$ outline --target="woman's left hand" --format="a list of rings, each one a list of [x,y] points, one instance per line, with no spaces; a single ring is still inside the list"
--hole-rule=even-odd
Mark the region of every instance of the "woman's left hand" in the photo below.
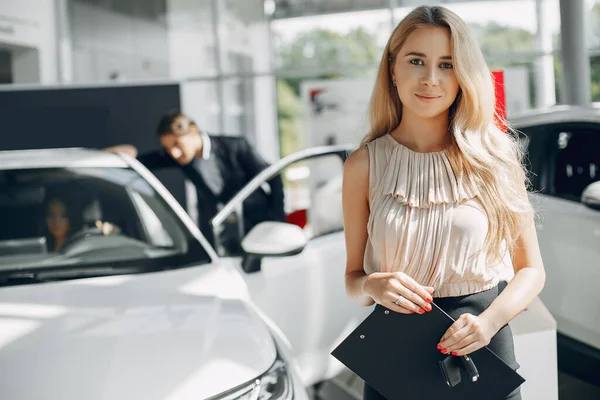
[[[438,350],[445,354],[451,354],[457,356],[467,355],[476,351],[488,345],[493,337],[497,332],[493,325],[484,315],[476,316],[467,313],[460,316],[450,327],[443,336],[438,346]]]

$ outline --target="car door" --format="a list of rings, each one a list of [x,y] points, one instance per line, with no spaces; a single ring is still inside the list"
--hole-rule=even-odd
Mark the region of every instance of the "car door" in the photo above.
[[[597,287],[600,280],[600,211],[585,206],[581,201],[582,191],[590,184],[600,179],[600,125],[569,123],[528,128],[523,130],[527,137],[528,159],[534,190],[538,192],[533,197],[537,215],[536,226],[547,277],[545,287],[540,296],[557,321],[559,332],[596,348],[600,348],[600,292]]]
[[[342,146],[331,146],[299,152],[283,159],[271,167],[283,177],[285,188],[285,206],[289,221],[301,226],[309,239],[305,248],[300,254],[286,257],[271,257],[263,259],[260,271],[243,273],[253,301],[281,330],[290,342],[303,379],[306,384],[312,384],[331,378],[341,371],[341,366],[329,353],[366,315],[369,309],[354,304],[345,296],[344,275],[346,259],[341,204],[341,191],[343,160],[349,149]],[[215,218],[216,226],[222,221],[231,220],[232,209],[239,211],[239,200],[250,195],[242,190],[241,197],[234,198],[224,209]],[[262,190],[268,177],[259,175],[250,185]]]

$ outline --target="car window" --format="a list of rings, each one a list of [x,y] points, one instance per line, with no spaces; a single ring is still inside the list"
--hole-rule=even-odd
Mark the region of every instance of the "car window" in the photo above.
[[[534,189],[543,193],[579,202],[583,191],[589,184],[600,180],[600,131],[592,127],[562,126],[556,126],[524,130],[528,138],[527,151],[527,165],[533,175],[532,180]]]
[[[548,133],[536,128],[527,128],[519,132],[518,139],[519,144],[524,152],[525,156],[524,163],[527,170],[531,185],[531,189],[537,192],[547,192],[548,188],[548,168],[546,164],[548,155],[544,155],[547,151]]]
[[[341,202],[341,194],[343,163],[342,156],[335,154],[328,154],[298,161],[287,166],[281,170],[280,174],[284,187],[284,205],[287,222],[300,226],[305,232],[308,238],[312,239],[343,230],[343,222]],[[219,238],[218,252],[223,255],[237,255],[241,253],[240,244],[244,234],[248,232],[251,228],[262,221],[247,215],[243,218],[244,224],[251,224],[240,229],[240,217],[234,212],[218,228],[216,233]],[[270,191],[269,184],[261,186],[244,201],[243,212],[247,214],[248,210],[254,209],[249,204],[259,204],[258,200]]]
[[[209,257],[168,204],[148,182],[131,168],[45,168],[45,169],[0,170],[0,267],[0,271],[25,268],[96,265],[106,263],[151,261],[156,265],[164,262],[163,267],[176,267],[179,262],[210,262]]]
[[[579,201],[583,190],[590,184],[600,180],[600,131],[581,129],[570,129],[568,130],[561,130],[554,136],[552,144],[556,151],[554,185],[554,194],[558,196],[573,200]]]
[[[309,238],[314,238],[343,230],[343,221],[341,196],[343,167],[343,161],[338,155],[326,155],[292,164],[283,171],[286,200],[286,212],[289,222],[295,223],[303,227]]]

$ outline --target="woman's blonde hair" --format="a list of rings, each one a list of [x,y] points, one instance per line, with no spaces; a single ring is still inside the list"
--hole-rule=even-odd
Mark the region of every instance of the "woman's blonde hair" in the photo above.
[[[411,32],[423,26],[443,27],[449,30],[451,36],[453,65],[460,89],[456,99],[449,109],[449,129],[451,140],[447,152],[452,167],[459,182],[476,187],[489,220],[489,226],[483,250],[487,253],[489,262],[499,262],[504,256],[504,248],[513,254],[516,240],[524,224],[532,215],[532,208],[526,191],[527,179],[522,163],[522,150],[512,132],[506,134],[495,124],[496,107],[493,79],[478,44],[464,21],[454,13],[446,8],[438,6],[421,6],[409,13],[394,30],[384,50],[370,104],[370,130],[362,142],[363,145],[394,130],[400,123],[402,116],[402,105],[392,80],[390,71],[402,46]]]

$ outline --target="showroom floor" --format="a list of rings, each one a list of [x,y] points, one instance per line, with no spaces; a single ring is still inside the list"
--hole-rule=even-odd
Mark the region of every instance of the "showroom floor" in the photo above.
[[[355,375],[349,371],[346,371],[332,381],[325,384],[318,390],[317,400],[358,400],[362,399],[362,381]],[[596,400],[600,399],[600,387],[596,387],[559,372],[559,400]],[[523,399],[526,400],[539,400],[537,399]]]

